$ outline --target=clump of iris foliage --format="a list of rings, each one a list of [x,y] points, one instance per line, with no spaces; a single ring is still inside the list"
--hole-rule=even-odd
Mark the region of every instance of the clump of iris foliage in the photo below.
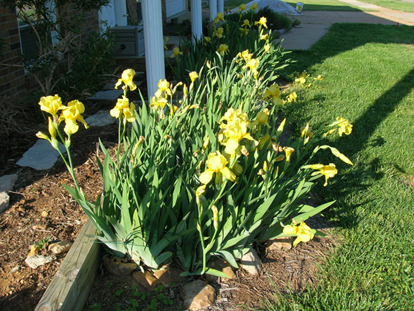
[[[353,163],[335,148],[317,143],[326,135],[350,135],[353,126],[340,116],[332,123],[312,131],[309,125],[302,129],[300,134],[281,140],[287,120],[277,120],[279,106],[296,100],[295,94],[282,93],[277,84],[273,83],[276,73],[271,63],[274,59],[268,54],[276,49],[276,44],[267,37],[266,20],[262,18],[251,32],[256,34],[249,46],[257,48],[238,53],[231,59],[218,52],[201,69],[189,73],[190,84],[180,82],[174,85],[166,80],[160,80],[157,91],[148,106],[144,103],[138,110],[128,98],[128,93],[137,88],[133,81],[135,70],[125,70],[115,87],[122,85],[124,93],[110,113],[119,120],[119,143],[114,156],[101,144],[105,158],[103,162],[97,160],[103,179],[103,190],[94,203],[87,200],[75,180],[75,187],[64,186],[78,202],[97,229],[97,238],[110,252],[137,262],[141,268],[156,269],[174,258],[185,271],[182,275],[198,275],[206,273],[226,277],[223,273],[208,267],[208,261],[215,257],[221,257],[237,269],[239,260],[251,247],[255,239],[265,240],[287,236],[296,236],[295,244],[308,241],[320,233],[306,225],[304,221],[329,206],[332,202],[315,207],[301,203],[319,178],[324,176],[325,184],[337,173],[335,164],[314,163],[313,158],[318,151],[329,151],[348,164]],[[42,97],[40,108],[53,116],[49,118],[49,135],[39,132],[37,136],[49,140],[57,150],[57,139],[61,140],[67,148],[68,158],[65,162],[74,179],[70,155],[70,138],[78,129],[78,121],[86,124],[81,115],[85,107],[78,101],[69,102],[65,107],[57,96]],[[60,122],[65,122],[65,138],[59,129]],[[220,49],[220,41],[212,41],[208,44],[216,44],[215,51]]]
[[[283,74],[282,70],[291,62],[286,56],[291,52],[282,50],[280,43],[273,42],[277,37],[268,26],[268,21],[266,17],[262,16],[258,19],[257,6],[253,6],[247,10],[245,5],[241,5],[239,10],[241,14],[231,14],[225,16],[220,12],[214,20],[211,28],[207,28],[207,33],[202,38],[183,41],[180,46],[175,48],[171,57],[176,59],[176,63],[171,67],[176,80],[186,83],[190,82],[188,75],[189,71],[194,71],[199,72],[201,68],[205,65],[206,61],[219,62],[217,51],[220,55],[220,59],[225,63],[230,63],[237,54],[245,50],[249,50],[253,55],[252,59],[256,59],[260,56],[262,62],[267,64],[267,70],[264,74],[265,79],[270,78],[270,73],[274,73],[273,77],[277,77],[276,73]]]

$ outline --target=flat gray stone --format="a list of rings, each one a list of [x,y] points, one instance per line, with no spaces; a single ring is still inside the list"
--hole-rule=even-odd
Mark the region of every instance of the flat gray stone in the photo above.
[[[4,212],[4,211],[8,209],[9,205],[9,197],[7,193],[5,192],[0,192],[0,214]]]
[[[104,85],[103,90],[107,91],[108,90],[113,90],[115,89],[115,85],[117,81],[116,79],[115,81],[113,81],[109,82]]]
[[[101,110],[96,113],[96,114],[89,117],[85,119],[85,122],[91,127],[99,127],[108,125],[112,124],[116,122],[116,119],[109,114],[111,113],[107,110]]]
[[[116,89],[115,88],[115,84],[117,83],[117,80],[109,82],[104,85],[103,90],[107,91],[112,90]],[[137,86],[138,88],[142,83],[142,81],[134,81],[134,82]],[[123,86],[119,86],[119,89],[123,88],[121,87]]]
[[[0,178],[0,192],[2,192],[12,190],[14,185],[18,178],[18,175],[16,174],[12,174],[10,175],[5,175],[1,177]]]
[[[106,100],[115,101],[125,92],[121,89],[115,90],[116,89],[113,90],[101,91],[87,98],[89,100]]]
[[[54,164],[59,156],[58,151],[53,148],[47,140],[39,139],[34,146],[29,149],[17,163],[20,166],[26,167],[30,167],[37,170],[41,170],[50,169]],[[59,143],[59,148],[62,153],[67,152],[63,144]]]
[[[241,264],[242,268],[246,270],[249,274],[254,275],[260,274],[259,273],[261,269],[262,265],[262,264],[258,255],[256,251],[252,248],[250,248],[250,250],[243,256],[241,260]]]

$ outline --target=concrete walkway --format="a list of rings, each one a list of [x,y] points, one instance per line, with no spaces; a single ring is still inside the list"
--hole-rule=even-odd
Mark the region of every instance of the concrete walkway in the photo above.
[[[351,12],[333,11],[304,11],[302,16],[295,16],[301,23],[299,27],[293,29],[281,36],[283,47],[289,50],[293,50],[308,49],[319,40],[322,36],[326,34],[333,23],[366,23],[370,24],[397,25],[396,24],[414,26],[414,13],[410,13],[392,10],[354,0],[338,0],[354,6],[368,9],[377,10],[371,12],[355,11]]]

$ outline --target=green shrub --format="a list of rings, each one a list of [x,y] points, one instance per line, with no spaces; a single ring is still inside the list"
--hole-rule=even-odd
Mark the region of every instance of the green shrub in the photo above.
[[[262,17],[268,18],[267,19],[267,23],[269,28],[273,30],[278,30],[283,29],[290,30],[292,27],[292,23],[291,19],[284,15],[278,13],[273,10],[268,6],[261,8],[255,15],[253,20],[257,21]]]

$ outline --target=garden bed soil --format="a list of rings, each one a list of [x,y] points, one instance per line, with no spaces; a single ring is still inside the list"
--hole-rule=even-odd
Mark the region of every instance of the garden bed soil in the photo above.
[[[17,173],[19,177],[10,195],[10,208],[0,215],[0,310],[33,310],[42,296],[66,255],[58,255],[55,260],[36,269],[29,268],[24,262],[33,244],[50,236],[50,242],[59,241],[74,241],[88,218],[78,205],[63,188],[62,184],[73,185],[62,160],[59,159],[52,169],[41,171],[20,167],[15,164],[21,157],[37,140],[35,134],[39,129],[47,133],[46,122],[35,122],[37,116],[26,113],[17,113],[13,116],[22,131],[12,130],[1,135],[0,145],[3,155],[0,162],[0,176]],[[307,285],[311,286],[316,282],[318,266],[332,248],[334,242],[329,238],[315,238],[314,240],[287,251],[269,251],[262,245],[256,245],[263,262],[263,268],[259,276],[251,276],[242,270],[237,271],[237,278],[233,280],[222,280],[211,284],[217,289],[218,301],[210,310],[235,310],[246,307],[251,308],[259,306],[265,298],[273,299],[277,291],[285,292],[289,289],[294,292],[305,290]],[[88,199],[93,200],[99,195],[102,189],[102,181],[95,158],[99,138],[108,147],[115,146],[117,135],[117,124],[85,130],[81,125],[79,132],[72,137],[72,151],[77,179]],[[101,310],[113,310],[114,304],[119,303],[124,307],[131,306],[128,300],[136,298],[131,287],[137,284],[132,277],[115,277],[102,269],[95,281],[85,310],[95,303],[103,303]],[[163,289],[163,295],[174,301],[172,306],[159,306],[157,310],[176,310],[182,303],[179,293],[179,285],[169,289]],[[103,102],[98,103],[84,101],[86,109],[85,117],[103,109],[112,109],[114,102]],[[328,228],[325,222],[318,221],[310,227]],[[152,300],[146,298],[140,305],[141,310]],[[120,288],[124,291],[119,297],[116,293]],[[44,249],[42,254],[49,254]]]

